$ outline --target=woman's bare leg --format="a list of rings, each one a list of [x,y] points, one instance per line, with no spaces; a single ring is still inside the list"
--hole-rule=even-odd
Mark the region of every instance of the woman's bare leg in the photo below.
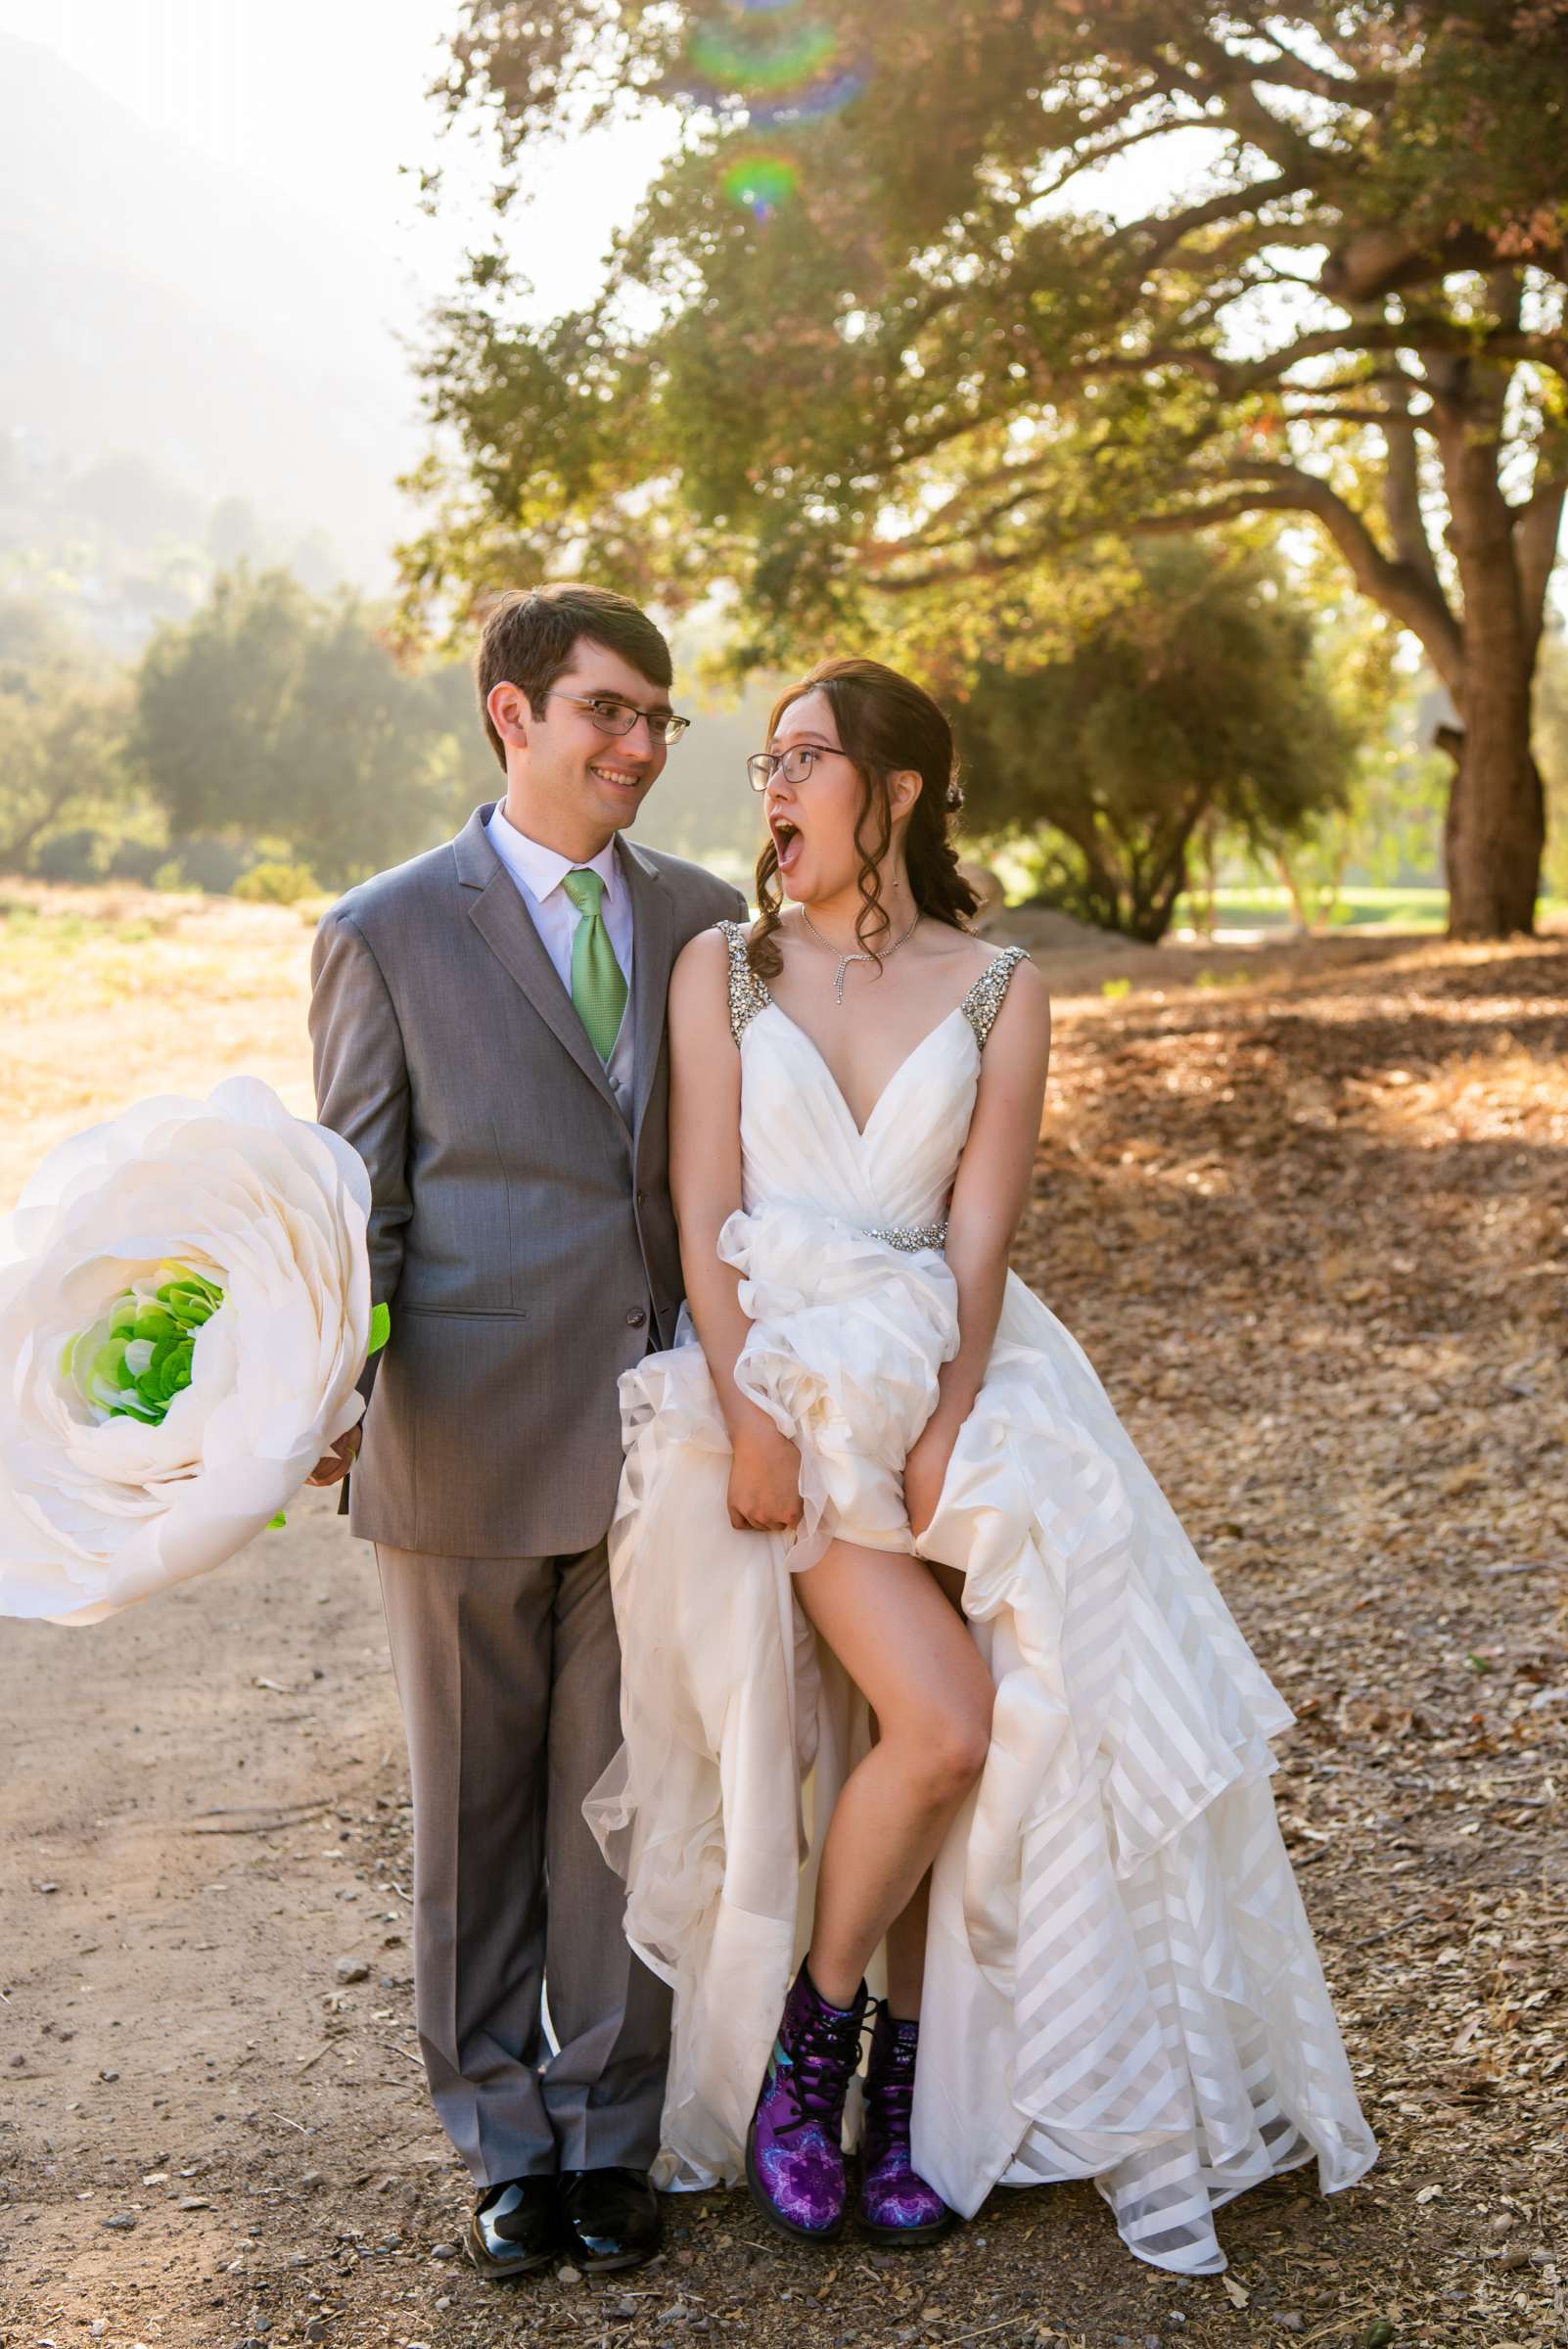
[[[920,2013],[932,1870],[928,1868],[910,1901],[886,1929],[888,2005],[897,2020],[918,2020]]]
[[[904,1910],[889,1925],[886,1936],[888,2002],[892,2014],[899,2020],[916,2020],[920,2016],[932,1873],[929,1868]],[[959,1571],[927,1559],[925,1568],[963,1622],[962,1595],[966,1577]]]
[[[808,1965],[820,1997],[839,2007],[851,2004],[874,1950],[918,1897],[947,1825],[980,1774],[989,1745],[993,1686],[970,1634],[924,1565],[912,1557],[834,1543],[816,1567],[795,1579],[805,1612],[871,1705],[878,1721],[878,1742],[848,1778],[834,1809],[824,1844]],[[923,1946],[923,1915],[895,1937],[902,1995],[909,1992],[909,1944],[917,1931]]]

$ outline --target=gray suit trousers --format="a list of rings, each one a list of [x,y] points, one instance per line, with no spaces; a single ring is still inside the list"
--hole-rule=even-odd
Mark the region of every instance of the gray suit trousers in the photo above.
[[[650,2167],[658,2147],[669,2026],[669,1993],[628,1950],[623,1926],[624,1888],[605,1863],[581,1816],[581,1802],[620,1745],[618,1646],[603,1543],[579,1555],[534,1558],[432,1555],[377,1545],[384,1604],[410,1756],[413,1796],[416,2018],[433,2098],[442,2124],[480,2186],[569,2168]],[[541,2012],[545,1995],[557,2051],[550,2052]]]

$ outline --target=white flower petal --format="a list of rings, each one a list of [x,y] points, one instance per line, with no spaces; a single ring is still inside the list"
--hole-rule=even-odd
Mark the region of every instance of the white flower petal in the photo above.
[[[363,1413],[356,1386],[369,1339],[368,1177],[358,1156],[334,1133],[291,1116],[265,1084],[242,1078],[219,1084],[205,1103],[161,1096],[69,1140],[42,1162],[0,1233],[0,1361],[9,1365],[0,1399],[0,1612],[84,1623],[224,1560],[288,1504],[316,1461]],[[171,1265],[184,1267],[221,1290],[224,1302],[195,1330],[189,1380],[158,1423],[93,1408],[70,1376],[70,1346],[128,1290],[150,1300]],[[134,1339],[126,1347],[127,1375],[147,1367],[153,1346]]]

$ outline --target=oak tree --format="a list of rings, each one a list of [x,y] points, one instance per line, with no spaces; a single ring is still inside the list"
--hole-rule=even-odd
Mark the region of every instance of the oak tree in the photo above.
[[[1544,837],[1543,790],[1530,740],[1531,689],[1568,484],[1568,0],[1333,0],[1268,10],[1180,0],[468,0],[443,95],[454,115],[492,118],[507,175],[549,136],[673,100],[684,110],[681,142],[616,252],[603,294],[543,329],[520,324],[504,239],[441,314],[425,367],[431,416],[456,436],[461,461],[420,477],[443,501],[404,557],[412,601],[471,594],[522,568],[573,565],[674,602],[725,580],[759,659],[908,628],[985,648],[997,583],[1047,586],[1064,549],[1210,529],[1258,514],[1306,518],[1335,549],[1357,586],[1417,639],[1453,701],[1446,849],[1453,931],[1492,936],[1532,927]],[[1186,161],[1147,209],[1095,210],[1095,172],[1162,147]]]
[[[1034,666],[985,661],[951,697],[962,762],[966,833],[1032,838],[1049,899],[1098,926],[1153,942],[1163,936],[1188,881],[1189,858],[1198,837],[1221,833],[1265,854],[1346,801],[1357,746],[1357,718],[1338,706],[1318,664],[1314,611],[1274,559],[1243,549],[1218,561],[1204,546],[1157,541],[1137,550],[1137,593],[1089,621],[1067,652]]]

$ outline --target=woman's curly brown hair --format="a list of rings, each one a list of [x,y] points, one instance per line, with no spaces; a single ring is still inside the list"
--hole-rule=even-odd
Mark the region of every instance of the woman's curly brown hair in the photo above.
[[[908,819],[904,850],[911,891],[920,914],[965,930],[979,900],[960,873],[948,831],[951,812],[961,804],[951,727],[936,702],[918,685],[883,664],[864,658],[842,658],[822,662],[779,699],[769,718],[767,740],[771,743],[787,708],[812,691],[822,691],[832,708],[841,746],[855,765],[862,785],[854,837],[860,860],[856,878],[861,903],[855,922],[857,946],[877,961],[891,924],[881,898],[879,866],[891,844],[893,823],[888,777],[903,769],[919,773],[923,786]],[[775,846],[770,836],[755,867],[759,918],[747,947],[749,965],[760,979],[775,976],[783,961],[776,936],[783,908]]]

